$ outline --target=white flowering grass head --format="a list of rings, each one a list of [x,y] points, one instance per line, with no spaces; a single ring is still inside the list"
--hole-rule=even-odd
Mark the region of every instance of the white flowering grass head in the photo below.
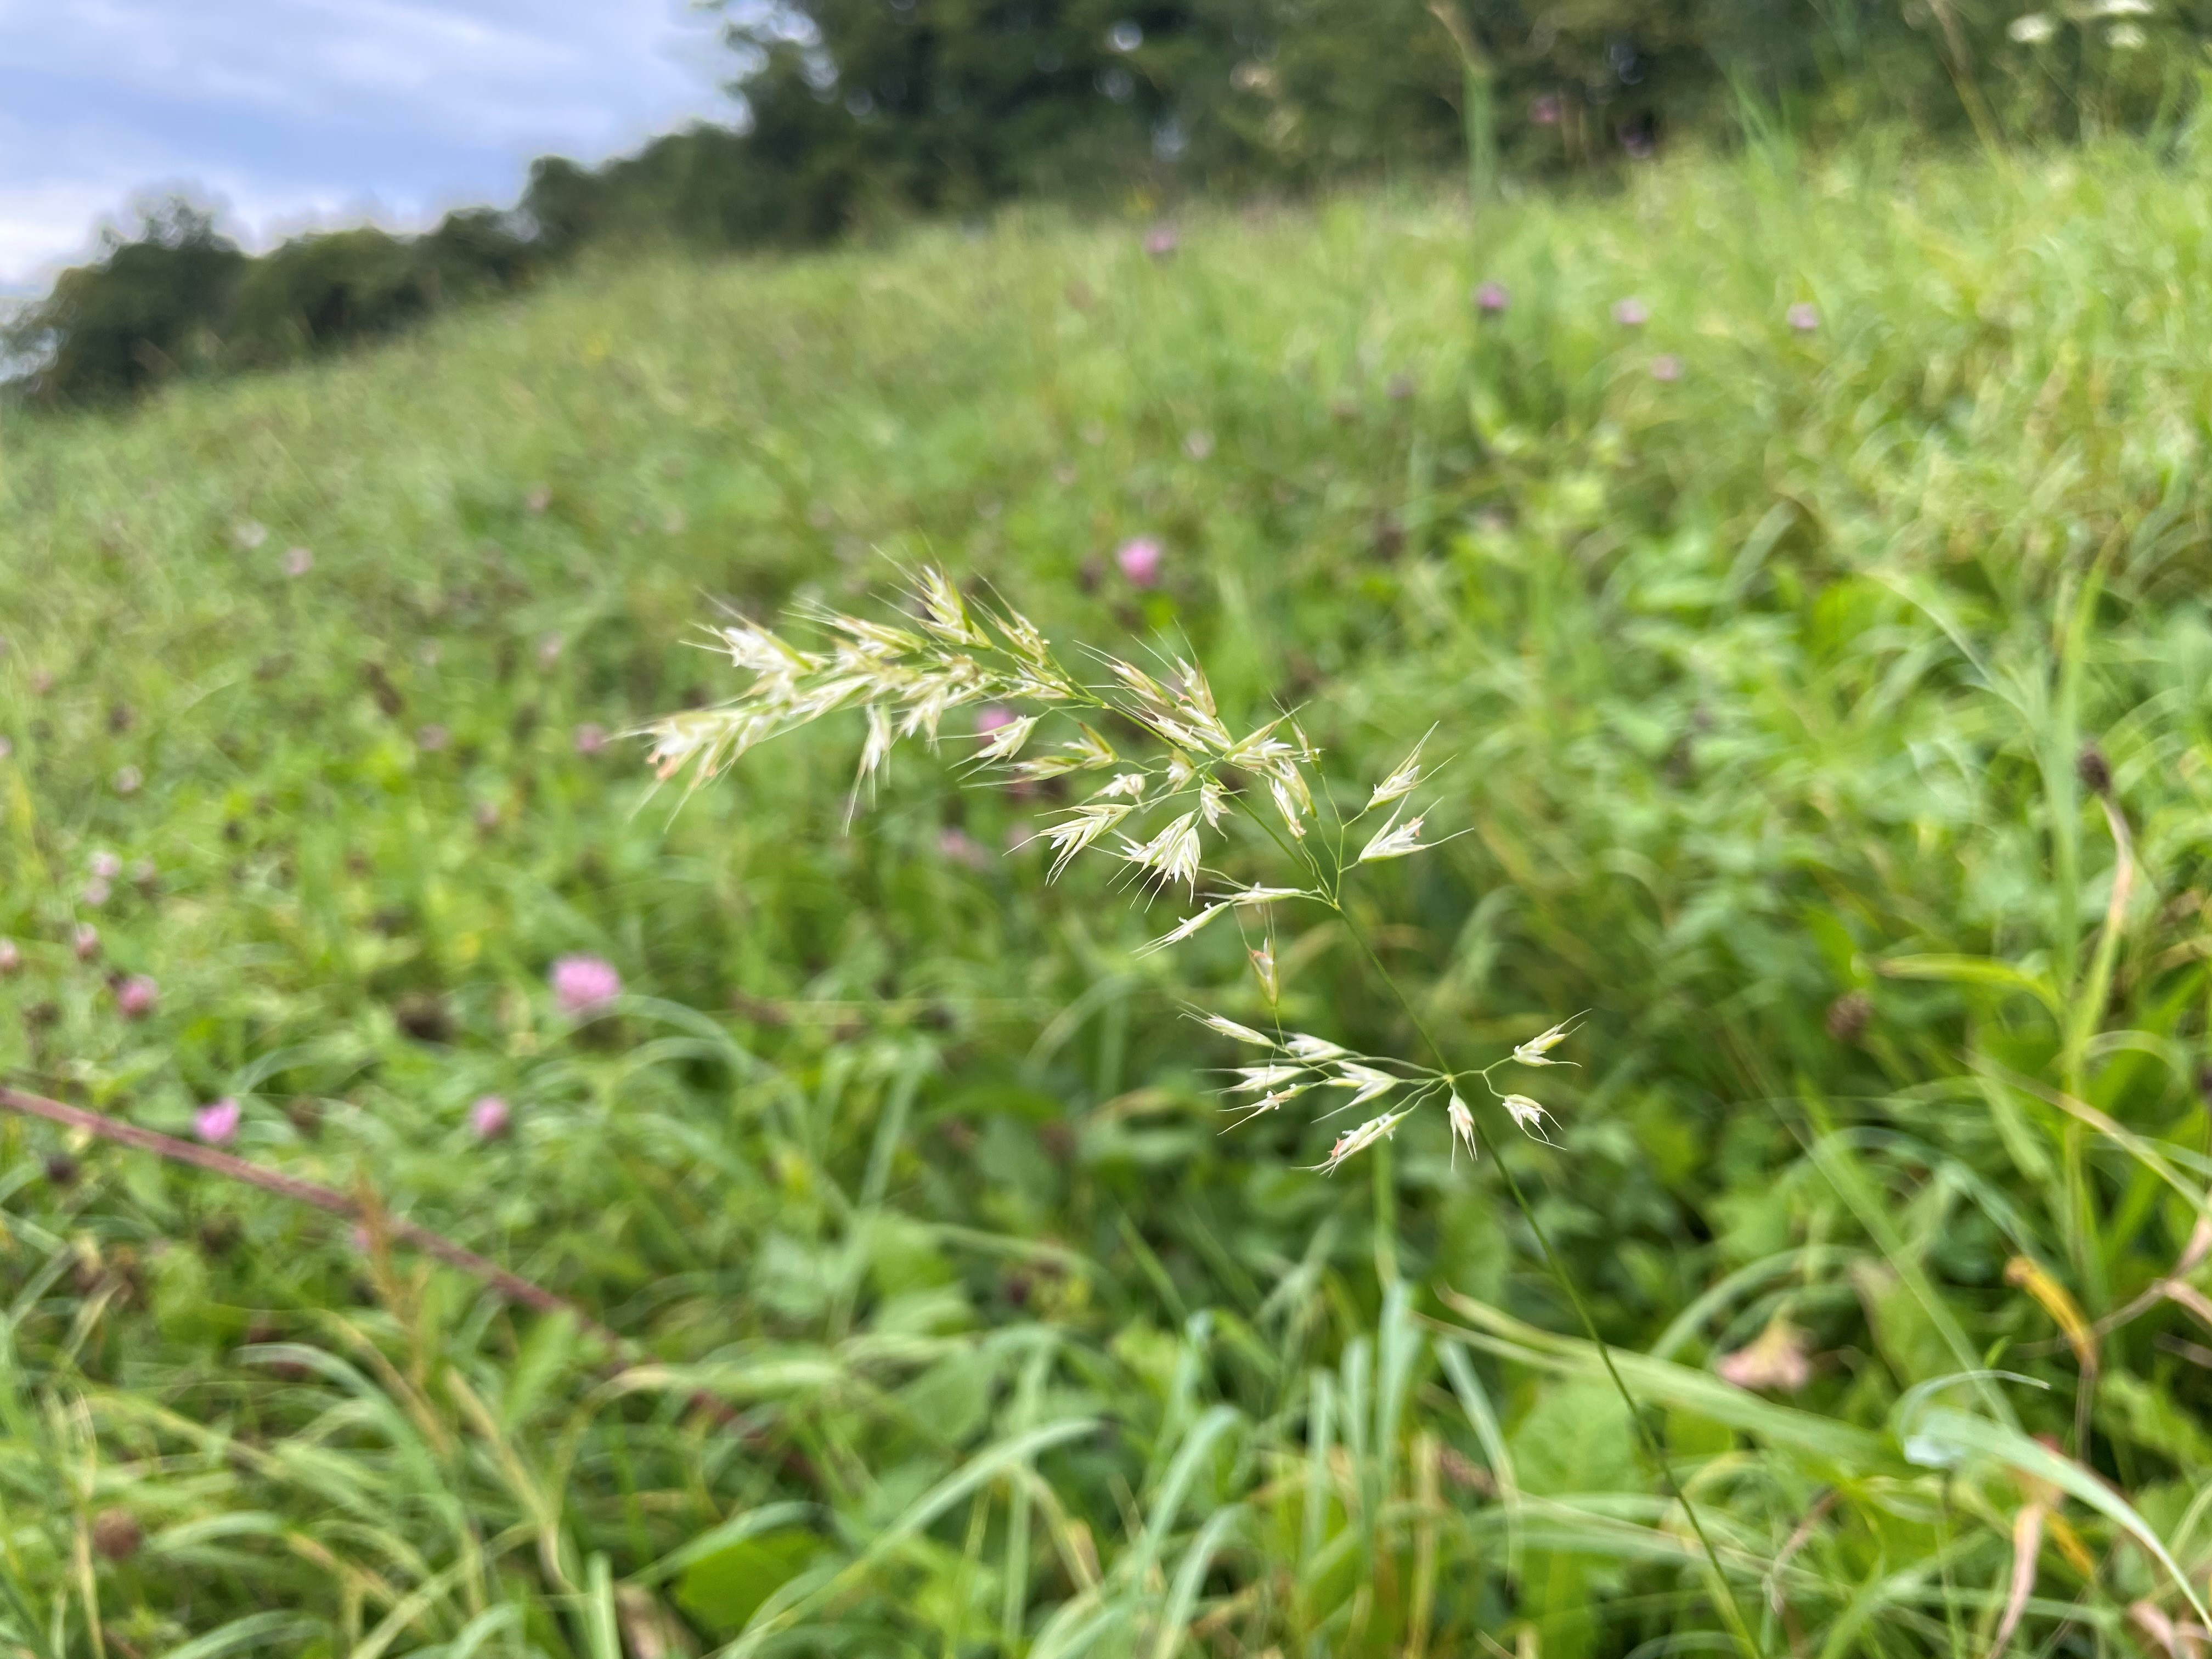
[[[1314,904],[1343,917],[1346,884],[1365,866],[1420,854],[1442,843],[1425,836],[1429,813],[1410,799],[1431,781],[1425,735],[1354,810],[1323,785],[1322,756],[1290,712],[1242,729],[1224,720],[1202,668],[1179,658],[1156,672],[1102,653],[1079,671],[1017,609],[969,597],[939,570],[924,567],[908,579],[903,617],[886,623],[817,606],[800,612],[806,643],[742,618],[713,629],[710,643],[751,680],[736,696],[717,706],[673,714],[647,727],[657,775],[696,787],[726,771],[757,744],[841,711],[861,714],[866,731],[854,793],[854,807],[904,739],[939,745],[955,710],[981,710],[966,726],[972,769],[1029,782],[1089,780],[1086,793],[1041,831],[1055,879],[1079,857],[1104,857],[1155,894],[1178,892],[1195,908],[1145,949],[1160,951],[1189,939],[1227,912],[1255,913],[1264,938],[1249,953],[1267,1006],[1279,1005],[1280,987],[1266,923],[1278,904]],[[1524,1133],[1541,1140],[1548,1109],[1496,1087],[1492,1074],[1503,1066],[1548,1066],[1574,1022],[1559,1023],[1486,1068],[1465,1072],[1356,1053],[1318,1035],[1265,1031],[1211,1012],[1201,1022],[1216,1034],[1267,1053],[1258,1063],[1232,1068],[1226,1108],[1244,1122],[1309,1095],[1344,1091],[1325,1117],[1382,1103],[1387,1109],[1340,1135],[1319,1170],[1328,1171],[1389,1138],[1416,1111],[1441,1103],[1454,1146],[1476,1155],[1481,1135],[1458,1085],[1474,1078]],[[1283,880],[1232,881],[1209,865],[1210,854],[1237,834],[1278,859]],[[1100,728],[1142,734],[1133,741],[1109,739]]]

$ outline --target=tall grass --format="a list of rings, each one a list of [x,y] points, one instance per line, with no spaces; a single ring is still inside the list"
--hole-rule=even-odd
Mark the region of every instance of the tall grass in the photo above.
[[[2208,744],[2206,197],[2197,173],[2129,149],[1985,165],[1906,159],[1874,142],[1843,157],[1667,165],[1624,195],[1452,210],[1407,198],[1191,219],[1164,261],[1125,232],[1026,218],[798,263],[607,269],[341,365],[166,398],[131,419],[6,427],[0,667],[11,1079],[169,1132],[222,1094],[246,1105],[237,1152],[430,1227],[592,1310],[636,1354],[275,1197],[15,1119],[6,1126],[0,1627],[38,1656],[238,1652],[1301,1654],[2185,1651],[2212,1571],[2204,1251]],[[1358,916],[1384,972],[1329,917],[1274,941],[1285,1022],[1375,1053],[1496,1052],[1587,1009],[1555,1138],[1453,1163],[1443,1116],[1407,1122],[1378,1180],[1310,1176],[1339,1127],[1277,1114],[1225,1135],[1212,1073],[1237,1056],[1182,1009],[1257,1018],[1246,943],[1219,924],[1170,954],[1140,953],[1167,922],[1018,842],[1057,815],[1048,788],[981,788],[909,752],[847,830],[855,727],[770,746],[681,807],[606,730],[738,688],[683,640],[712,600],[764,620],[793,598],[847,606],[927,556],[1102,650],[1196,650],[1232,724],[1289,702],[1349,779],[1373,782],[1426,729],[1454,842],[1380,873]],[[1632,1421],[1503,1184],[1510,1172],[1587,1304],[1644,1420]],[[610,1012],[563,1017],[544,975],[570,951],[608,957],[628,988]],[[1138,533],[1166,546],[1159,586],[1130,586],[1111,552]],[[1693,1503],[1747,1625],[1736,1637],[1675,1489]],[[157,1012],[124,1020],[107,974],[156,978]],[[514,1129],[479,1142],[465,1114],[498,1092]],[[93,900],[94,851],[126,867]]]

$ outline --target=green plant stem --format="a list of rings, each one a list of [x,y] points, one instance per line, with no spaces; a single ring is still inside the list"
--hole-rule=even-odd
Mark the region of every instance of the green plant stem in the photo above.
[[[1477,215],[1498,195],[1498,165],[1495,102],[1495,72],[1491,60],[1454,0],[1429,0],[1430,13],[1446,31],[1462,62],[1463,75],[1462,121],[1468,160],[1471,211]]]
[[[1374,1147],[1372,1166],[1373,1200],[1376,1222],[1373,1249],[1378,1280],[1385,1285],[1397,1283],[1401,1276],[1395,1244],[1396,1222],[1395,1192],[1395,1166],[1387,1139]]]
[[[1711,1567],[1723,1611],[1735,1638],[1748,1656],[1762,1653],[1731,1587],[1714,1544],[1697,1510],[1672,1470],[1671,1463],[1621,1374],[1587,1304],[1514,1173],[1478,1126],[1475,1130],[1504,1177],[1510,1196],[1535,1238],[1549,1269],[1565,1294],[1646,1449],[1656,1463],[1671,1497],[1680,1507]],[[1364,933],[1340,904],[1337,910],[1348,932],[1413,1024],[1418,1035],[1449,1078],[1456,1076],[1445,1053],[1410,999],[1373,948]]]

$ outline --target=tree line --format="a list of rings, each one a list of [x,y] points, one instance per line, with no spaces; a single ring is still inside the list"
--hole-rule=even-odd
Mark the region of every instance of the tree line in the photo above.
[[[250,256],[189,204],[163,203],[17,315],[2,335],[18,398],[53,405],[112,400],[179,376],[276,365],[392,332],[443,307],[522,288],[593,244],[669,240],[715,250],[801,246],[906,216],[981,213],[1014,198],[1163,203],[1198,192],[1296,191],[1364,175],[1433,173],[1473,163],[1473,183],[1619,168],[1682,137],[1775,118],[1814,135],[1877,120],[1982,134],[2160,119],[2195,83],[2181,52],[2188,19],[2144,13],[2145,0],[2101,0],[2061,13],[1995,15],[1983,0],[724,0],[738,119],[672,134],[597,168],[541,158],[514,208],[459,210],[415,237],[367,228],[305,234]]]

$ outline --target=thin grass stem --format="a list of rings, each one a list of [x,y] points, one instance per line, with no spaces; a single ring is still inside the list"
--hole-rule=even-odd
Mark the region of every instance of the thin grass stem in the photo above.
[[[1698,1510],[1674,1473],[1671,1463],[1632,1391],[1628,1389],[1588,1304],[1513,1171],[1477,1123],[1474,1132],[1503,1176],[1510,1197],[1535,1238],[1549,1269],[1568,1298],[1587,1336],[1599,1355],[1612,1385],[1623,1401],[1649,1455],[1652,1457],[1673,1500],[1679,1504],[1711,1566],[1723,1612],[1734,1638],[1747,1656],[1763,1653],[1736,1599],[1714,1544]],[[1414,1025],[1415,1031],[1449,1078],[1459,1075],[1422,1016],[1373,948],[1362,928],[1339,907],[1348,932]]]

